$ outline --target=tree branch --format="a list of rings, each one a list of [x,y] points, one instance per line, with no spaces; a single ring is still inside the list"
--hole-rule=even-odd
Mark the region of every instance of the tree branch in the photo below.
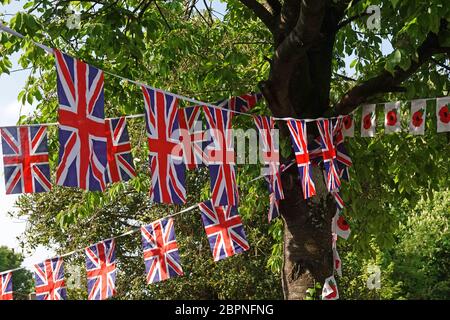
[[[267,4],[268,4],[272,11],[272,14],[275,16],[279,15],[281,12],[281,7],[282,9],[281,3],[277,0],[266,0]]]
[[[243,4],[255,14],[266,26],[273,34],[274,31],[274,16],[260,3],[256,0],[238,0]]]
[[[352,22],[358,19],[366,16],[370,16],[370,14],[365,11],[364,12],[354,16],[350,17],[347,19],[339,23],[336,29],[337,30],[339,30],[343,28]]]
[[[412,75],[425,63],[431,59],[433,54],[444,53],[450,55],[450,47],[440,47],[438,37],[436,34],[430,33],[417,51],[418,55],[418,61],[412,61],[410,67],[406,70],[404,70],[399,67],[396,68],[393,75],[389,72],[385,70],[379,75],[364,82],[354,87],[347,92],[335,106],[334,110],[336,114],[345,114],[350,112],[360,105],[364,103],[373,96],[377,94],[391,92],[398,92],[400,84]]]

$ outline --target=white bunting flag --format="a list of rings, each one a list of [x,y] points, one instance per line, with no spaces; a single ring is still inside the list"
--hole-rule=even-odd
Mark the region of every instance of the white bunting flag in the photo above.
[[[437,132],[450,132],[450,97],[445,97],[441,98],[437,98],[436,101],[436,108],[437,124]]]
[[[400,118],[400,102],[395,102],[393,103],[386,103],[385,106],[385,133],[394,133],[399,132],[401,131]]]
[[[337,234],[333,233],[332,234],[332,241],[333,261],[333,267],[337,274],[341,277],[342,277],[342,263],[339,255],[337,249]]]
[[[409,125],[410,133],[414,135],[423,135],[424,133],[425,128],[426,110],[426,101],[425,99],[421,99],[419,100],[415,100],[411,101],[411,103],[410,124]]]
[[[343,121],[342,132],[344,137],[354,137],[354,123],[353,114],[350,114],[343,117]]]
[[[361,130],[361,137],[374,137],[375,133],[376,123],[376,119],[375,104],[372,104],[368,105],[364,105],[362,108]]]
[[[322,292],[322,299],[325,300],[335,300],[339,299],[339,295],[336,281],[334,277],[335,276],[331,276],[327,278],[326,277]]]

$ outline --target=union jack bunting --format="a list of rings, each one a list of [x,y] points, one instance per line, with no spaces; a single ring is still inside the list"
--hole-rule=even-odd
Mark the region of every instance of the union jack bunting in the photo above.
[[[56,257],[35,265],[35,286],[36,298],[39,300],[66,300],[66,291],[64,277],[64,265],[62,257]]]
[[[180,136],[178,110],[178,102],[175,97],[165,92],[142,86],[145,104],[145,112],[147,136],[150,155],[150,168],[152,176],[152,183],[150,192],[151,200],[158,203],[177,204],[183,204],[186,200],[185,177],[185,165],[183,162],[183,146],[180,142]]]
[[[232,135],[232,121],[233,113],[229,111],[221,109],[209,107],[204,107],[204,112],[206,117],[208,128],[208,132],[211,136],[212,140],[212,144],[207,147],[206,151],[208,155],[209,162],[208,166],[211,180],[211,198],[214,206],[218,206],[227,205],[234,206],[238,204],[239,198],[236,180],[235,167],[235,160],[234,143]]]
[[[130,142],[127,127],[125,116],[120,118],[108,119],[105,120],[107,143],[107,156],[106,181],[108,183],[113,183],[121,181],[127,181],[137,176],[134,168]]]
[[[5,273],[1,273],[0,276],[0,301],[3,300],[13,300],[13,295],[12,276],[12,272],[7,272]]]
[[[268,173],[270,188],[274,194],[276,200],[284,199],[284,195],[281,181],[279,157],[279,151],[278,142],[275,136],[274,130],[275,122],[272,117],[254,116],[254,121],[259,131],[259,135],[261,143],[261,153],[263,157],[263,161],[266,166],[268,170]]]
[[[316,194],[315,185],[312,179],[311,172],[312,169],[308,151],[307,142],[306,123],[301,120],[289,120],[287,123],[289,130],[290,130],[292,143],[295,154],[303,193],[304,199],[308,199]]]
[[[173,277],[182,276],[183,272],[180,262],[180,258],[177,243],[175,238],[174,221],[172,218],[167,218],[156,221],[149,225],[141,227],[142,240],[143,244],[144,258],[146,269],[146,278],[148,284],[166,280]]]
[[[344,138],[343,130],[344,126],[344,118],[338,118],[335,126],[334,127],[334,134],[333,132],[335,142],[336,154],[336,161],[337,161],[339,177],[347,181],[350,181],[349,169],[352,165],[352,161],[346,150],[344,143],[345,139]]]
[[[317,125],[319,130],[321,142],[322,154],[326,176],[326,181],[327,189],[331,192],[339,188],[341,184],[339,176],[339,171],[336,158],[336,151],[335,146],[333,140],[334,126],[333,121],[327,119],[322,120],[317,120]]]
[[[60,148],[57,172],[57,184],[62,186],[75,187],[92,191],[105,190],[105,170],[107,163],[107,152],[104,113],[104,75],[102,71],[83,62],[62,53],[57,50],[53,50],[56,59],[57,79],[57,88],[59,103],[58,115]]]
[[[184,161],[188,170],[193,170],[203,165],[208,165],[208,160],[206,152],[204,152],[205,148],[205,142],[204,137],[205,135],[202,129],[202,123],[199,121],[202,108],[201,106],[195,106],[179,109],[179,119],[181,132],[180,136],[183,146]]]
[[[332,194],[336,202],[337,206],[337,208],[341,210],[343,209],[345,205],[343,200],[338,190],[334,191],[333,190]]]
[[[116,266],[115,243],[115,239],[111,239],[100,242],[85,249],[86,259],[86,264],[88,287],[88,300],[105,300],[113,296],[116,292],[115,286],[116,274]]]
[[[201,211],[202,219],[208,238],[211,249],[215,262],[242,252],[249,250],[249,247],[240,217],[238,214],[237,207],[231,206],[214,207],[212,202],[209,200],[198,205]]]
[[[6,127],[1,129],[3,156],[6,194],[31,193],[45,192],[51,190],[49,162],[47,142],[47,127],[43,126],[22,126],[18,127]]]
[[[228,99],[218,101],[215,105],[216,105],[222,108],[228,109],[234,111],[241,112],[245,113],[251,110],[264,96],[260,93],[250,93]]]

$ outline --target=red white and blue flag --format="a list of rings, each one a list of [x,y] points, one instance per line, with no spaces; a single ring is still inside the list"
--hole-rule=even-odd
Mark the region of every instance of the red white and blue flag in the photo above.
[[[56,50],[53,51],[56,59],[57,79],[57,88],[59,103],[58,115],[60,148],[59,153],[59,161],[57,171],[57,184],[70,187],[78,187],[85,190],[96,191],[105,189],[105,170],[107,163],[107,151],[105,130],[104,109],[104,75],[102,71]]]
[[[47,127],[43,126],[22,126],[18,127],[6,127],[1,129],[3,157],[6,193],[9,194],[46,192],[51,189],[49,162],[47,139]]]
[[[36,298],[39,300],[66,300],[66,292],[64,276],[64,265],[63,258],[59,257],[56,257],[35,265],[35,288]]]
[[[116,276],[116,265],[115,242],[114,238],[100,242],[85,249],[87,278],[88,286],[88,300],[105,300],[113,296],[116,292],[115,284]]]
[[[128,133],[126,119],[124,116],[119,118],[109,119],[105,119],[107,143],[107,154],[106,183],[113,183],[123,181],[127,181],[137,176],[136,175],[131,152],[131,146]]]
[[[287,124],[291,134],[291,138],[296,158],[304,199],[308,199],[316,194],[315,185],[312,179],[312,168],[310,160],[309,155],[307,144],[306,122],[302,120],[289,120]]]
[[[1,273],[0,276],[0,301],[3,300],[13,300],[13,291],[12,276],[12,272],[7,272],[5,273]]]
[[[175,236],[174,222],[173,218],[165,218],[154,222],[149,225],[141,227],[142,239],[147,282],[148,284],[166,280],[175,277],[184,275],[180,262],[180,258],[177,244]]]
[[[153,89],[143,86],[142,89],[144,95],[147,136],[150,155],[150,167],[152,178],[152,184],[150,192],[151,200],[156,203],[179,204],[185,203],[186,199],[185,176],[185,165],[183,162],[183,146],[180,142],[180,137],[178,109],[178,102],[176,97],[162,91]]]
[[[331,192],[336,190],[341,186],[339,175],[339,171],[337,162],[336,157],[336,149],[334,143],[334,124],[332,120],[326,119],[321,120],[317,120],[317,124],[320,135],[321,146],[322,152],[322,157],[324,164],[326,178],[325,178],[328,191]]]
[[[352,161],[345,147],[344,142],[345,141],[344,134],[344,123],[345,118],[339,117],[334,127],[334,140],[336,151],[336,161],[337,161],[339,177],[347,181],[351,180],[349,174],[349,169],[352,165]]]
[[[212,202],[209,200],[198,205],[201,211],[202,219],[214,259],[215,262],[242,252],[249,250],[249,247],[240,217],[238,214],[237,207],[233,206],[227,206],[215,207]]]
[[[180,135],[180,139],[183,145],[184,160],[188,170],[193,170],[209,163],[205,149],[205,136],[200,118],[202,108],[201,105],[179,109]]]
[[[215,105],[219,107],[234,111],[241,112],[245,113],[251,110],[264,96],[260,93],[250,93],[239,96],[233,97],[232,98],[218,101]]]
[[[204,112],[206,117],[208,128],[208,132],[212,139],[212,144],[207,147],[206,151],[208,155],[211,184],[211,198],[215,207],[227,205],[234,206],[238,205],[239,198],[236,180],[235,165],[235,158],[234,143],[232,133],[232,123],[233,113],[226,110],[210,107],[204,107]]]

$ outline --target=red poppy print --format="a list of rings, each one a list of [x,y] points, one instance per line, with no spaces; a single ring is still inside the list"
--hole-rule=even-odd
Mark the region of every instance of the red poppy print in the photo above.
[[[347,116],[349,115],[345,116],[343,120],[344,128],[348,130],[349,129],[351,128],[352,124],[352,120],[351,116]]]
[[[445,124],[448,124],[450,121],[449,105],[445,105],[441,107],[438,114],[441,122]]]
[[[372,125],[372,120],[371,122],[372,116],[372,114],[370,113],[366,115],[363,120],[363,126],[365,130],[366,130],[370,129]]]
[[[424,112],[422,108],[421,110],[416,111],[412,116],[412,125],[417,128],[422,126],[422,125],[424,121],[423,116]]]
[[[337,224],[339,228],[340,229],[345,231],[349,230],[349,226],[347,222],[344,218],[343,216],[339,216],[338,221],[337,219]]]
[[[337,296],[337,289],[335,284],[330,284],[330,289],[333,291],[327,295],[326,298],[329,299],[335,299]]]

